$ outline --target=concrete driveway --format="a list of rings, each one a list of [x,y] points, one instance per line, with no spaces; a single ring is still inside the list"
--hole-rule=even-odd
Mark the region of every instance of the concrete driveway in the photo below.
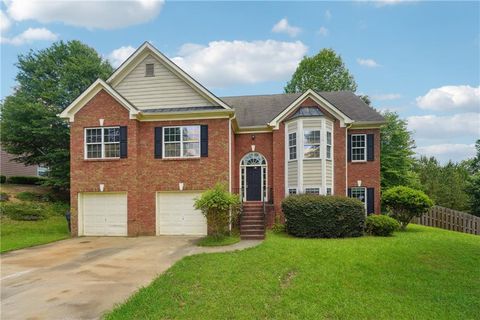
[[[1,254],[1,319],[97,319],[106,311],[110,310],[116,303],[121,303],[140,287],[149,284],[154,277],[167,269],[175,262],[187,255],[204,252],[220,252],[241,249],[257,245],[260,241],[243,241],[232,246],[213,248],[200,248],[195,245],[197,237],[175,236],[122,238],[112,237],[85,237],[66,240],[47,245]]]

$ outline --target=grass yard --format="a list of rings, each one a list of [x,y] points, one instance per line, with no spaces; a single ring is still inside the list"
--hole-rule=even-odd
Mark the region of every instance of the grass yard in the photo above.
[[[68,238],[69,236],[68,228],[64,214],[69,205],[59,202],[55,203],[40,201],[24,201],[25,195],[42,195],[48,192],[48,188],[37,186],[17,185],[1,184],[1,191],[7,193],[10,197],[9,201],[3,202],[0,206],[9,205],[14,205],[21,206],[27,204],[41,208],[45,214],[46,219],[35,221],[28,221],[14,220],[3,214],[0,219],[0,252],[4,252],[34,246]]]
[[[233,236],[229,236],[223,237],[219,239],[209,236],[207,236],[199,240],[200,241],[196,244],[199,246],[209,247],[216,246],[222,246],[231,245],[239,242],[240,240],[240,236],[238,235],[231,235]]]
[[[432,228],[410,225],[407,232],[397,232],[392,238],[368,237],[348,239],[297,239],[282,235],[268,234],[267,240],[258,247],[238,252],[215,254],[203,254],[184,258],[162,275],[107,315],[105,319],[277,319],[479,319],[480,301],[480,237]]]

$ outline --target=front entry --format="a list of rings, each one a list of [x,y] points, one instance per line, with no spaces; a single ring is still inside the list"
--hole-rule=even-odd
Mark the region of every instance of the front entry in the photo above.
[[[262,182],[261,177],[261,166],[257,166],[253,167],[247,167],[246,170],[246,201],[261,201],[261,190],[262,190],[261,186]]]

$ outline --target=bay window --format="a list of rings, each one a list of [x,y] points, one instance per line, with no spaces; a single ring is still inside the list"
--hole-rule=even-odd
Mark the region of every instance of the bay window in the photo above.
[[[327,131],[326,134],[326,158],[327,160],[331,160],[332,158],[332,133],[329,131]]]
[[[289,152],[289,160],[296,160],[297,158],[297,147],[296,136],[296,132],[292,133],[290,133],[288,134]]]
[[[304,158],[307,159],[316,159],[320,158],[320,130],[313,130],[308,129],[304,130]]]

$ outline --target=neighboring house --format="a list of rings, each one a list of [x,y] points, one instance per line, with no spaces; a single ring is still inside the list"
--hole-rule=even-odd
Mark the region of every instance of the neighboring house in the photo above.
[[[383,117],[351,92],[316,92],[309,90],[303,93],[232,97],[217,97],[182,70],[150,44],[146,42],[130,56],[111,76],[107,81],[97,80],[62,113],[61,117],[69,119],[71,126],[71,204],[73,235],[127,235],[206,234],[208,228],[202,215],[193,208],[193,201],[202,191],[212,187],[218,182],[225,183],[231,191],[241,195],[246,213],[242,219],[241,232],[243,238],[263,237],[263,224],[272,225],[275,216],[281,216],[281,202],[288,194],[309,193],[324,195],[347,195],[363,200],[368,214],[380,212],[380,126],[384,121]],[[265,201],[266,221],[263,214]]]
[[[15,156],[8,153],[0,148],[0,162],[1,166],[0,170],[0,174],[7,177],[14,176],[44,176],[46,173],[46,169],[47,168],[35,165],[31,165],[27,166],[21,163],[14,161]]]

